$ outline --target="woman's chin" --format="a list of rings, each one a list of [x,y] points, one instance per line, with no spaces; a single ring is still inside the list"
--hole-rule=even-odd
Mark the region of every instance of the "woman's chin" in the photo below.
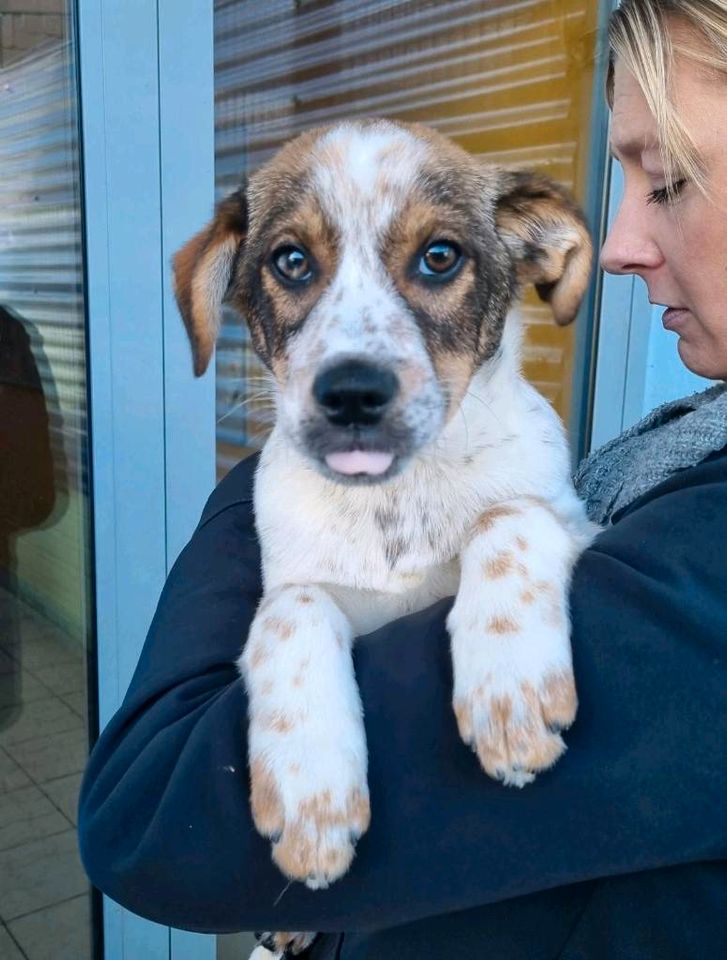
[[[689,371],[708,380],[727,380],[727,350],[723,347],[721,351],[717,349],[710,349],[709,345],[702,343],[695,343],[689,339],[679,337],[677,348],[680,358]]]

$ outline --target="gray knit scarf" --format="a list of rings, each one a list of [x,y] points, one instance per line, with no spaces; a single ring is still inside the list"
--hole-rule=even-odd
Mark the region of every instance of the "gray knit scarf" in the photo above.
[[[609,523],[613,514],[677,472],[695,465],[727,444],[727,383],[721,382],[704,391],[659,407],[634,426],[593,453],[581,463],[574,478],[577,491],[585,503],[590,520],[602,525]]]

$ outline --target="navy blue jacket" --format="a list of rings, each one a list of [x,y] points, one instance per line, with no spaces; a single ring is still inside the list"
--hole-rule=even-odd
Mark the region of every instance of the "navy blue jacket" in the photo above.
[[[93,750],[82,787],[79,830],[83,861],[94,884],[123,905],[159,923],[200,931],[277,930],[348,931],[319,939],[310,956],[343,960],[467,957],[588,960],[727,957],[727,872],[720,860],[727,850],[725,664],[727,649],[727,448],[696,467],[682,472],[631,505],[582,557],[575,572],[572,593],[575,668],[580,695],[579,717],[567,737],[569,751],[553,769],[519,792],[490,780],[458,737],[451,705],[451,671],[445,622],[450,600],[385,627],[357,643],[354,653],[369,746],[372,823],[348,875],[324,892],[289,886],[271,861],[269,843],[257,835],[251,822],[246,775],[246,695],[233,667],[260,598],[259,555],[250,500],[255,457],[237,466],[211,496],[197,530],[169,576],[128,694]]]

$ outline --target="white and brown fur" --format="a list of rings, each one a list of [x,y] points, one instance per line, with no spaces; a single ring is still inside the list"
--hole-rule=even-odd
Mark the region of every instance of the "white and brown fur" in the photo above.
[[[514,306],[523,284],[532,281],[560,324],[573,320],[587,286],[592,249],[581,214],[562,189],[540,176],[487,165],[427,128],[371,119],[311,131],[288,144],[239,191],[219,204],[214,220],[175,257],[175,291],[194,349],[196,373],[203,373],[213,351],[223,299],[238,309],[248,322],[254,347],[270,371],[275,392],[276,424],[261,456],[255,483],[255,515],[262,548],[264,595],[238,664],[249,696],[249,747],[252,813],[259,832],[272,839],[272,857],[287,876],[323,888],[346,872],[369,821],[366,741],[350,651],[354,637],[452,594],[457,596],[448,619],[454,672],[453,709],[462,739],[474,750],[487,775],[520,787],[556,761],[565,748],[560,732],[575,720],[576,698],[571,661],[567,591],[574,560],[594,534],[570,483],[568,448],[561,423],[551,407],[522,377],[520,365],[520,320]],[[352,358],[394,372],[399,388],[381,423],[367,430],[329,425],[312,392],[319,373]],[[326,454],[353,446],[394,453],[393,466],[381,477],[342,477],[327,467]],[[438,238],[458,244],[462,268],[447,282],[433,283],[416,272],[422,250]],[[292,289],[275,274],[270,254],[288,242],[305,249],[315,267],[309,282]],[[269,942],[295,953],[311,941],[310,935],[282,934]]]

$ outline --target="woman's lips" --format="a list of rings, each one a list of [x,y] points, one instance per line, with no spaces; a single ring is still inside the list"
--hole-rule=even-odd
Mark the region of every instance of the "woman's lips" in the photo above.
[[[676,331],[688,316],[688,312],[685,308],[668,307],[662,316],[662,324],[666,330]]]

